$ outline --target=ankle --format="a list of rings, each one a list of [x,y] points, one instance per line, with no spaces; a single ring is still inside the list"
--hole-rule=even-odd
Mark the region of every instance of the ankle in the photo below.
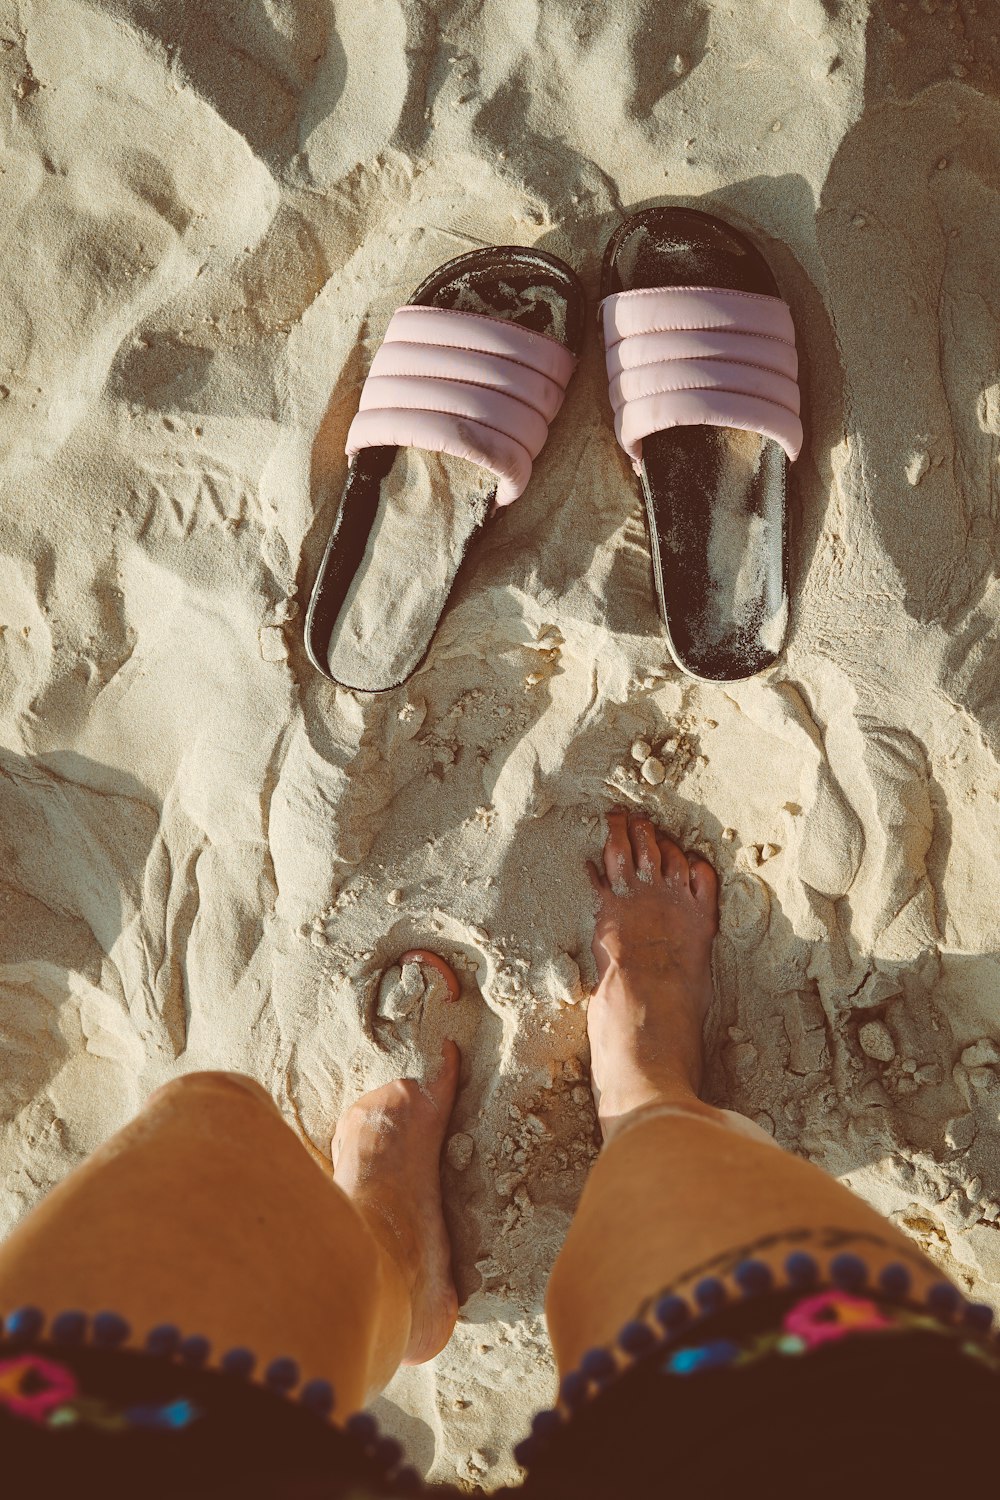
[[[639,1098],[633,1097],[625,1108],[616,1108],[614,1099],[602,1097],[598,1115],[606,1145],[625,1131],[649,1119],[674,1115],[683,1115],[715,1121],[721,1120],[721,1111],[702,1101],[686,1079],[679,1078],[656,1089],[651,1089],[646,1096]]]
[[[702,1082],[704,1062],[704,1005],[688,1003],[683,993],[672,1004],[663,982],[645,977],[651,988],[648,994],[614,966],[607,971],[588,1008],[588,1025],[595,1092],[615,1101],[616,1113],[655,1097],[677,1093],[698,1095]]]
[[[617,1119],[651,1106],[700,1104],[701,1059],[687,1055],[682,1051],[668,1061],[658,1060],[653,1067],[646,1060],[619,1056],[610,1067],[603,1056],[595,1058],[592,1044],[591,1083],[597,1105],[598,1117],[606,1136]]]

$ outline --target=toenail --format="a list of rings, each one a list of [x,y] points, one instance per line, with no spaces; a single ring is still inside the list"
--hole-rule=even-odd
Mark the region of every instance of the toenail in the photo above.
[[[419,964],[430,968],[442,976],[447,986],[448,998],[452,1001],[458,1001],[461,993],[459,980],[453,969],[440,955],[425,949],[415,949],[404,952],[397,961],[401,967],[408,963]]]

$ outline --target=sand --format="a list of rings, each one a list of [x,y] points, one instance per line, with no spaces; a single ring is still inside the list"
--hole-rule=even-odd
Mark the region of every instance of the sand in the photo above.
[[[584,1051],[590,908],[583,861],[601,846],[601,809],[623,797],[711,856],[724,877],[709,1092],[849,1183],[906,1228],[977,1296],[1000,1302],[1000,911],[998,476],[999,38],[992,5],[755,0],[675,5],[288,1],[21,0],[2,9],[0,72],[8,100],[0,181],[0,832],[3,1229],[15,1221],[166,1079],[196,1067],[244,1068],[269,1087],[289,1121],[325,1150],[340,1106],[427,1050],[444,1025],[437,1002],[379,1012],[380,977],[405,947],[436,946],[461,972],[464,994],[451,1015],[467,1054],[445,1184],[463,1312],[452,1346],[433,1365],[398,1376],[376,1407],[426,1474],[490,1488],[516,1475],[509,1449],[554,1387],[542,1313],[544,1284],[596,1146]],[[683,679],[670,662],[656,613],[638,491],[614,440],[595,331],[527,493],[488,526],[461,572],[428,660],[408,685],[377,699],[333,688],[308,665],[301,639],[302,612],[345,472],[340,454],[367,364],[393,309],[439,261],[485,242],[532,244],[569,258],[593,294],[602,247],[624,211],[664,200],[716,210],[753,234],[769,258],[798,326],[807,445],[792,477],[792,604],[787,652],[769,676],[722,690]]]
[[[379,487],[378,502],[365,550],[338,616],[326,660],[335,682],[360,690],[383,691],[406,680],[422,662],[452,590],[458,569],[472,538],[488,517],[496,488],[496,476],[469,461],[403,447]]]

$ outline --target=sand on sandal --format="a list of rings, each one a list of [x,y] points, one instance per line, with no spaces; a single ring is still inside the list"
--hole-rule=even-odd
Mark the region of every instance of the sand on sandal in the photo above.
[[[444,1174],[463,1316],[445,1355],[397,1378],[376,1407],[427,1475],[490,1489],[517,1476],[510,1449],[555,1387],[541,1307],[546,1279],[596,1147],[584,1052],[591,904],[582,861],[601,847],[601,808],[623,798],[714,859],[723,879],[709,1091],[868,1196],[979,1297],[1000,1301],[1000,808],[997,243],[1000,57],[992,8],[774,0],[663,6],[522,3],[433,7],[407,0],[153,5],[144,0],[25,0],[0,16],[0,77],[6,92],[0,253],[0,1046],[0,1228],[9,1227],[165,1080],[193,1067],[244,1068],[270,1088],[289,1121],[325,1151],[340,1107],[420,1054],[409,1015],[379,1009],[381,975],[407,947],[434,946],[461,972],[464,1079]],[[364,374],[393,308],[442,260],[486,242],[532,244],[570,259],[593,293],[602,249],[624,210],[673,201],[715,210],[756,236],[795,312],[808,440],[792,478],[792,606],[787,654],[768,677],[721,690],[683,679],[671,665],[657,617],[638,491],[612,434],[601,353],[593,335],[528,491],[474,544],[425,665],[406,687],[377,698],[335,689],[307,664],[301,617],[345,471],[341,452]]]
[[[400,449],[380,486],[379,499],[365,551],[338,616],[326,660],[335,682],[360,690],[382,691],[405,680],[420,665],[449,596],[472,536],[483,525],[494,503],[496,476],[469,461],[414,449]]]

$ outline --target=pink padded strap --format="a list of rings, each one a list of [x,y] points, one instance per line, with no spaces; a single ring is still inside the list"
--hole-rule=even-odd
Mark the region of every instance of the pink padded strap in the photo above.
[[[370,446],[411,446],[469,459],[497,475],[496,505],[508,505],[524,491],[577,359],[560,341],[503,319],[433,307],[407,306],[395,312],[362,390],[359,410],[349,430],[346,451],[349,457]]]
[[[788,306],[779,298],[719,288],[669,287],[633,290],[612,295],[601,304],[608,377],[618,439],[638,470],[641,466],[642,438],[674,426],[704,424],[735,427],[760,433],[777,441],[793,461],[803,444],[794,329]]]

